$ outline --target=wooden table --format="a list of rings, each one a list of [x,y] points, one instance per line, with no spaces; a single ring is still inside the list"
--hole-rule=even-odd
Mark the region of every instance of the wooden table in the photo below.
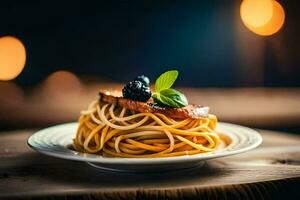
[[[225,158],[210,160],[202,167],[179,171],[171,171],[167,173],[137,174],[115,173],[99,170],[84,163],[54,158],[37,153],[26,146],[26,139],[35,131],[29,130],[5,132],[0,133],[0,199],[4,199],[21,197],[31,199],[39,198],[48,199],[170,199],[189,199],[199,197],[213,199],[279,199],[285,197],[292,199],[300,199],[300,137],[283,133],[261,130],[264,140],[262,146],[250,152]]]

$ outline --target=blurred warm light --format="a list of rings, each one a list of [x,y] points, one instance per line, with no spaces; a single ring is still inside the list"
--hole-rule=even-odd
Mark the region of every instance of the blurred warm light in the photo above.
[[[20,104],[22,103],[24,98],[24,94],[21,88],[13,82],[9,81],[5,81],[7,82],[0,82],[0,100],[1,104],[7,105],[13,105]]]
[[[267,36],[271,35],[279,31],[282,26],[283,26],[285,18],[285,13],[283,7],[277,1],[273,0],[258,0],[265,3],[264,5],[261,2],[261,5],[256,4],[256,0],[244,0],[241,5],[241,10],[240,8],[241,16],[242,20],[247,28],[258,35]],[[263,11],[263,7],[262,6],[264,6],[265,12],[265,13],[269,13],[270,7],[272,11],[271,19],[270,17],[266,22],[267,17],[259,14],[259,13]],[[251,15],[248,13],[252,13],[254,15],[258,14],[257,15],[256,17],[252,18],[251,19]],[[271,2],[271,7],[267,3],[265,2]],[[256,18],[257,22],[253,19]],[[247,13],[249,14],[244,14]]]
[[[0,37],[0,80],[10,80],[16,78],[22,71],[25,65],[26,59],[26,53],[25,48],[21,41],[18,39],[14,37],[10,36]]]
[[[50,101],[54,99],[56,100],[59,99],[63,99],[67,100],[70,98],[78,96],[81,90],[81,84],[79,79],[73,73],[66,71],[57,71],[48,76],[43,85],[43,89],[45,97]]]
[[[240,9],[241,17],[244,23],[251,26],[255,27],[259,27],[265,25],[271,18],[273,14],[272,1],[273,0],[244,0],[241,5]]]
[[[283,7],[276,1],[273,1],[273,15],[271,19],[266,25],[259,27],[255,27],[247,26],[250,30],[256,33],[256,34],[266,36],[271,35],[279,31],[282,26],[283,26],[285,18],[285,15]]]

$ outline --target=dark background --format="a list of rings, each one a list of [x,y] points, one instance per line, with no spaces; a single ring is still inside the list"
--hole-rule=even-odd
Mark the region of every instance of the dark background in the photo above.
[[[97,97],[97,93],[102,89],[113,90],[121,90],[124,82],[128,82],[138,75],[143,74],[149,76],[153,83],[157,76],[168,69],[179,69],[180,75],[174,86],[184,92],[190,102],[210,106],[211,112],[217,115],[220,121],[234,123],[252,127],[286,131],[299,133],[300,109],[300,54],[299,0],[278,0],[285,11],[285,23],[279,32],[267,37],[257,35],[245,27],[241,19],[240,12],[241,0],[179,1],[179,0],[147,1],[0,1],[0,37],[10,35],[18,38],[24,43],[26,50],[26,64],[24,70],[16,79],[9,81],[0,81],[0,130],[6,130],[28,128],[39,128],[77,120],[80,110],[85,109],[88,104]]]
[[[1,21],[0,36],[13,35],[22,40],[26,47],[27,53],[27,61],[24,71],[14,82],[23,87],[36,85],[46,78],[49,74],[58,70],[67,70],[79,75],[90,75],[107,78],[113,81],[127,81],[141,73],[148,75],[152,79],[165,70],[175,68],[179,70],[181,75],[176,85],[183,86],[211,87],[275,86],[288,87],[300,86],[299,47],[300,30],[299,25],[299,4],[296,0],[279,1],[284,8],[286,16],[285,23],[281,30],[273,36],[267,37],[259,36],[253,33],[244,26],[240,17],[239,8],[241,1],[216,0],[212,1],[190,1],[1,1],[0,16]]]

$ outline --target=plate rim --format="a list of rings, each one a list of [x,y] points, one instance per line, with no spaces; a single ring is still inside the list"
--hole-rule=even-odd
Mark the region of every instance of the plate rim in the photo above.
[[[30,143],[30,140],[37,134],[47,131],[51,131],[51,129],[55,129],[64,127],[69,126],[74,126],[78,124],[77,122],[72,122],[68,123],[65,123],[52,126],[42,129],[32,134],[27,140],[27,145],[32,149],[40,153],[50,156],[63,159],[87,162],[106,164],[134,165],[140,164],[144,165],[145,164],[151,165],[158,164],[168,164],[182,162],[190,162],[201,161],[228,156],[230,156],[246,152],[256,148],[262,143],[263,139],[258,131],[248,127],[235,124],[231,123],[219,122],[217,126],[222,126],[234,128],[240,128],[246,130],[252,134],[252,138],[256,138],[256,141],[250,145],[242,148],[231,151],[211,153],[209,154],[204,153],[200,154],[179,156],[170,157],[154,158],[115,158],[103,157],[99,155],[82,153],[68,149],[68,150],[74,153],[70,155],[67,155],[54,151],[45,150],[45,149],[37,147]],[[96,157],[85,157],[80,154],[87,155],[93,155]],[[224,134],[229,135],[228,132]]]

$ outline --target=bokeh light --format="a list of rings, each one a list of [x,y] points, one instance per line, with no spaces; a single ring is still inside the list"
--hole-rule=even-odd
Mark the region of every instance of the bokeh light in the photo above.
[[[241,17],[244,23],[253,27],[259,27],[264,25],[268,23],[268,22],[272,17],[273,13],[272,0],[244,0],[241,5],[240,9]]]
[[[81,84],[79,79],[73,73],[66,71],[61,70],[63,71],[58,71],[51,74],[46,79],[43,84],[43,89],[44,95],[47,99],[48,100],[52,101],[53,100],[61,100],[73,98],[77,97],[80,93],[81,89]]]
[[[22,103],[24,99],[24,94],[22,89],[17,85],[14,82],[8,81],[4,82],[0,82],[0,103],[2,104],[9,105],[13,105],[22,104]]]
[[[257,0],[244,0],[241,5],[241,11],[240,9],[242,20],[247,28],[258,35],[267,36],[274,34],[280,30],[284,23],[285,19],[285,13],[283,8],[280,4],[280,3],[274,0],[271,0],[272,6],[271,4],[272,11],[272,15],[270,19],[265,23],[265,21],[266,17],[261,16],[261,19],[257,18],[258,21],[261,20],[261,27],[256,25],[260,23],[252,23],[255,21],[251,21],[250,18],[245,17],[246,15],[244,14],[245,10],[249,9],[250,10],[255,14],[263,9],[261,7],[255,8],[254,5],[247,7],[244,5],[252,5],[250,4],[243,4],[246,2],[253,2]],[[267,13],[269,9],[269,8],[267,4],[265,5],[266,7],[265,9]],[[261,0],[264,1],[266,0]]]
[[[0,80],[11,80],[17,77],[22,71],[25,65],[26,59],[26,51],[24,46],[22,42],[18,39],[14,37],[10,36],[5,36],[0,38]]]

